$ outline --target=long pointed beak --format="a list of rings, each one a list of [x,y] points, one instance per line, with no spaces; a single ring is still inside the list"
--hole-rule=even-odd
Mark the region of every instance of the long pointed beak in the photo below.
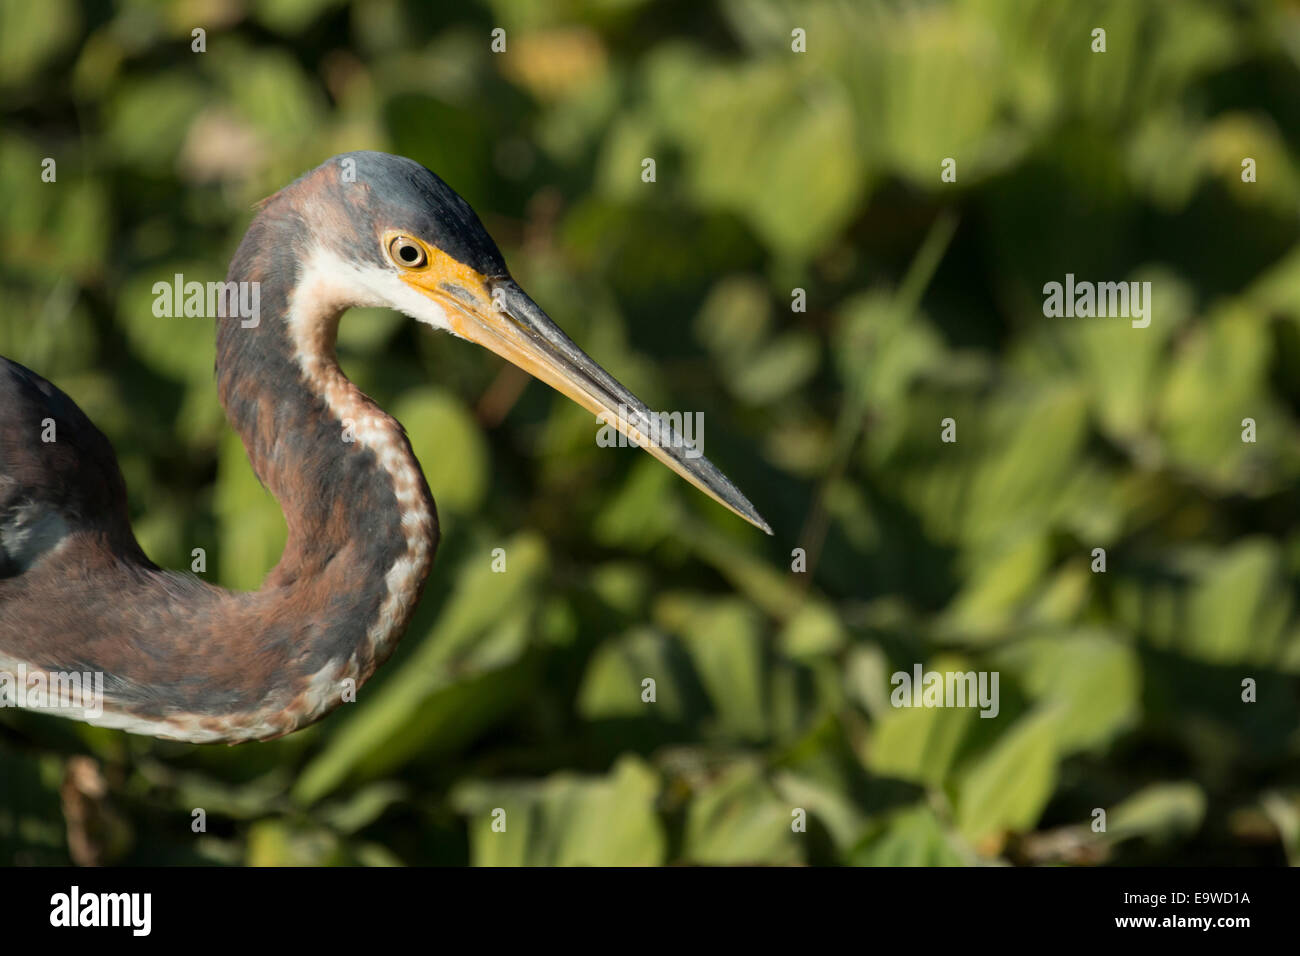
[[[685,443],[667,416],[656,415],[582,350],[531,299],[511,278],[489,279],[494,304],[486,307],[477,296],[444,295],[439,298],[449,308],[449,318],[456,334],[485,347],[559,391],[623,433],[629,441],[646,449],[651,455],[724,506],[767,533],[774,532],[738,488],[696,448]]]

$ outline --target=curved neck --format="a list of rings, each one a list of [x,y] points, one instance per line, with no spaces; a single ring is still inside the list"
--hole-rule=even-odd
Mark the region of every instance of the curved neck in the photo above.
[[[343,375],[334,354],[340,314],[352,304],[329,258],[293,259],[283,251],[293,247],[276,234],[295,229],[295,224],[262,216],[253,224],[232,261],[228,282],[258,282],[261,312],[255,325],[234,318],[218,320],[216,368],[218,392],[229,421],[244,442],[253,470],[282,506],[288,532],[284,554],[254,599],[253,627],[268,629],[263,641],[283,639],[284,622],[293,621],[294,674],[300,686],[306,724],[342,699],[349,678],[359,686],[391,653],[415,609],[439,539],[434,502],[403,429]]]
[[[436,543],[437,527],[432,498],[402,427],[345,377],[334,356],[339,317],[353,302],[326,257],[280,263],[264,250],[266,231],[254,225],[234,258],[227,282],[258,282],[262,312],[254,326],[235,318],[218,320],[216,365],[218,393],[230,424],[242,439],[256,475],[281,504],[289,531],[285,551],[266,586],[281,587],[314,580],[345,555],[358,578],[391,568],[395,557],[423,541]]]
[[[218,320],[216,370],[220,399],[257,475],[281,504],[289,531],[284,553],[258,592],[228,592],[188,575],[160,570],[146,560],[130,534],[120,475],[106,440],[86,420],[80,430],[102,444],[102,461],[87,461],[72,476],[69,494],[88,488],[116,490],[100,508],[64,510],[63,538],[25,573],[0,579],[0,671],[31,670],[97,674],[102,682],[102,713],[66,713],[92,723],[195,742],[235,742],[279,736],[312,722],[345,701],[391,653],[414,612],[437,547],[438,525],[432,497],[401,427],[344,377],[333,354],[339,316],[351,303],[340,285],[338,260],[295,258],[293,238],[308,233],[288,215],[270,216],[268,208],[253,222],[231,265],[229,281],[259,283],[260,315],[256,326],[244,327],[238,318]],[[110,535],[98,510],[120,517],[119,533]]]

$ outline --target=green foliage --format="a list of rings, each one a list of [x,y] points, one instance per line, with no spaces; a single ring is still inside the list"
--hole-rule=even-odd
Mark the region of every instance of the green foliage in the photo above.
[[[6,709],[0,712],[0,861],[59,864],[87,840],[107,863],[507,865],[1137,863],[1300,863],[1300,113],[1293,5],[1119,0],[746,0],[542,4],[488,0],[456,11],[414,1],[280,0],[214,6],[205,53],[190,52],[195,5],[0,0],[0,350],[66,389],[115,442],[141,543],[158,564],[183,569],[203,547],[213,583],[255,589],[280,556],[285,525],[215,401],[211,321],[153,316],[154,282],[221,278],[256,201],[336,152],[367,147],[405,153],[433,168],[475,205],[525,289],[590,353],[654,407],[704,412],[706,449],[777,529],[766,540],[638,451],[597,448],[592,417],[482,351],[383,311],[357,310],[343,321],[338,352],[346,373],[405,425],[438,503],[443,537],[433,576],[405,642],[353,704],[288,739],[230,749],[165,744]],[[1152,282],[1151,323],[1043,315],[1044,283],[1078,280]],[[925,670],[999,673],[1000,710],[892,706],[892,674]],[[81,833],[69,768],[86,755],[101,769],[100,828]],[[507,30],[508,53],[489,50],[495,26]],[[57,182],[40,181],[43,158],[57,159]],[[792,28],[807,31],[807,53],[791,52]],[[1257,182],[1242,182],[1242,158],[1257,160]],[[1107,28],[1107,52],[1090,50],[1096,26]]]

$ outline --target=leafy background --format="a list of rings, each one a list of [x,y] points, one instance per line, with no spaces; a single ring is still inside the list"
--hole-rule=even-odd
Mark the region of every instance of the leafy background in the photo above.
[[[0,714],[0,859],[17,863],[410,864],[613,864],[1300,863],[1300,95],[1300,3],[966,0],[945,3],[583,0],[460,3],[318,0],[0,0],[0,350],[68,390],[117,445],[140,541],[161,565],[187,568],[193,547],[207,549],[211,581],[252,589],[277,559],[285,528],[215,402],[211,322],[153,318],[150,286],[174,274],[219,279],[257,200],[337,151],[375,147],[412,156],[441,174],[478,209],[523,285],[587,350],[654,407],[704,411],[707,449],[774,525],[774,539],[748,528],[638,451],[598,449],[592,417],[484,352],[384,312],[350,314],[340,333],[344,370],[407,425],[444,519],[434,578],[401,649],[353,705],[287,740],[235,748],[189,747],[8,710]],[[889,674],[914,665],[1001,672],[1001,715],[889,707]],[[1043,317],[1041,286],[1070,272],[1093,280],[1151,280],[1153,323]],[[42,157],[58,158],[57,184],[39,182]],[[490,573],[494,547],[507,548],[508,574]],[[507,54],[489,52],[492,28],[507,30]],[[657,678],[658,703],[640,702],[644,676]],[[940,419],[952,416],[959,442],[939,442]],[[490,832],[493,807],[508,809],[507,833]],[[940,182],[942,158],[958,160],[958,182]],[[190,52],[193,27],[207,28],[207,53]],[[1094,807],[1108,810],[1108,833],[1089,830]],[[793,807],[808,810],[808,833],[791,832]],[[1258,681],[1258,703],[1240,702],[1243,678]],[[808,53],[791,53],[792,28],[806,29]],[[657,183],[639,179],[644,156],[657,158]],[[1258,161],[1258,183],[1240,181],[1245,156]],[[1094,547],[1107,549],[1107,572],[1089,570]],[[1244,417],[1258,422],[1258,442],[1241,442]],[[1096,26],[1107,29],[1107,52],[1090,52]],[[207,833],[191,832],[193,808],[207,811]],[[807,312],[790,310],[793,288],[807,290]],[[795,547],[807,550],[808,572],[790,570]]]

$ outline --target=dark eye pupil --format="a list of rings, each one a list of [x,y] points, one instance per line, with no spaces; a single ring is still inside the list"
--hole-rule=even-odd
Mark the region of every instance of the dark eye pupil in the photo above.
[[[419,251],[415,246],[408,244],[401,247],[399,254],[402,259],[406,262],[415,262],[419,257]]]

